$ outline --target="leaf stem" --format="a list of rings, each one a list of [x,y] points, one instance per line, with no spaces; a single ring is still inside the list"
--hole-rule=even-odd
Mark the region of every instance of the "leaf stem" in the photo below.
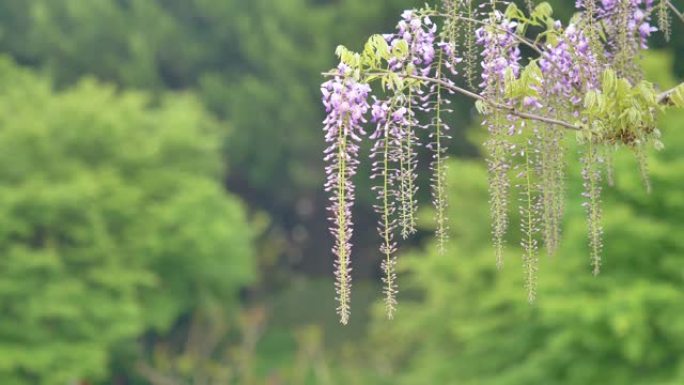
[[[675,7],[670,0],[664,0],[673,13],[684,23],[684,14]]]

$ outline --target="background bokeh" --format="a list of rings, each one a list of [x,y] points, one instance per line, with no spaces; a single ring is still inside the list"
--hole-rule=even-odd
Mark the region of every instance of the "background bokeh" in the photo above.
[[[605,266],[599,278],[590,274],[577,162],[571,161],[563,248],[555,258],[542,258],[538,303],[527,305],[515,233],[511,237],[505,270],[496,271],[489,239],[486,174],[480,151],[482,131],[468,101],[456,98],[449,173],[451,232],[448,253],[439,256],[433,244],[429,204],[424,204],[421,233],[401,247],[399,310],[394,321],[385,321],[380,304],[379,259],[367,170],[360,170],[356,221],[352,321],[346,328],[337,324],[332,279],[332,257],[323,190],[320,73],[335,65],[334,49],[339,43],[358,50],[369,34],[391,31],[402,9],[424,4],[418,0],[0,0],[0,385],[275,385],[468,384],[671,385],[684,383],[684,111],[667,113],[661,123],[666,149],[650,156],[654,193],[645,194],[631,153],[616,158],[616,187],[605,189]],[[655,51],[641,59],[649,77],[663,89],[684,78],[684,26],[675,22],[671,43],[655,38]],[[573,1],[552,1],[560,18],[569,18]],[[421,201],[429,203],[427,188],[421,189]]]

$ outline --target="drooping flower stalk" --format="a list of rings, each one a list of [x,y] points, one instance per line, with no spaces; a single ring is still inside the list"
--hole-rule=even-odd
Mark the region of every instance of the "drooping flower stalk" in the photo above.
[[[475,85],[477,62],[476,37],[476,26],[474,21],[476,17],[476,11],[473,5],[473,0],[464,0],[465,2],[464,8],[465,8],[465,40],[464,44],[465,46],[465,74],[467,83],[471,89],[476,89]]]
[[[331,214],[330,218],[332,225],[330,230],[335,240],[333,251],[337,257],[335,265],[336,288],[338,305],[337,309],[342,325],[349,322],[351,290],[351,245],[350,241],[353,231],[351,211],[354,201],[354,184],[352,179],[356,172],[358,161],[359,142],[364,134],[362,124],[366,122],[364,116],[369,108],[367,98],[370,88],[367,84],[359,83],[353,76],[351,69],[344,64],[339,64],[335,77],[322,85],[323,103],[326,108],[327,116],[324,121],[325,138],[328,146],[325,150],[326,171],[327,177],[324,189],[331,194],[329,210]]]
[[[383,191],[382,195],[383,205],[383,213],[381,217],[384,242],[381,247],[381,251],[385,257],[381,266],[384,273],[383,281],[384,285],[385,303],[386,312],[388,319],[392,319],[395,311],[397,302],[396,299],[397,288],[396,281],[396,258],[394,254],[396,251],[396,245],[393,241],[392,231],[394,226],[393,219],[390,217],[393,213],[394,209],[391,205],[389,196],[390,192],[390,171],[389,158],[390,146],[389,125],[385,123],[385,130],[383,160],[384,164],[383,181]]]
[[[596,0],[576,0],[576,8],[580,11],[583,7],[585,11],[581,14],[580,23],[578,28],[583,29],[588,39],[590,51],[597,58],[600,63],[605,63],[605,49],[600,37],[601,36],[602,28],[597,18],[597,13]]]
[[[441,35],[442,39],[442,44],[448,44],[449,48],[448,49],[451,54],[446,60],[452,63],[456,63],[456,53],[463,45],[463,40],[467,39],[465,25],[460,19],[460,15],[464,12],[465,0],[442,0],[442,9],[445,15],[449,16],[445,18],[443,30]]]
[[[402,127],[403,131],[401,136],[400,157],[399,163],[400,169],[399,173],[400,189],[400,215],[399,219],[401,230],[401,235],[404,240],[416,232],[416,224],[417,200],[415,196],[417,191],[416,181],[417,155],[415,149],[417,142],[415,131],[415,119],[413,91],[409,90],[408,95],[406,113],[407,114],[406,123]]]
[[[660,0],[658,6],[658,28],[663,32],[665,39],[669,42],[671,35],[671,16],[667,4],[667,0]]]
[[[609,145],[604,146],[603,156],[605,165],[606,179],[608,186],[613,187],[615,186],[614,165],[614,149]]]
[[[396,210],[396,198],[400,192],[396,190],[395,182],[398,178],[397,160],[400,154],[401,139],[401,126],[405,124],[404,107],[396,108],[398,101],[398,96],[394,96],[390,101],[377,101],[373,106],[372,112],[373,120],[377,125],[375,132],[371,135],[370,139],[375,141],[371,153],[371,158],[373,162],[372,179],[380,179],[379,184],[372,188],[376,191],[378,202],[374,207],[380,218],[378,225],[378,231],[382,239],[380,251],[383,255],[381,267],[383,272],[383,291],[385,298],[386,315],[389,319],[393,318],[397,303],[396,298],[397,289],[395,268],[396,264],[396,244],[394,240],[394,233],[397,221],[394,217]]]
[[[586,92],[597,87],[598,76],[601,66],[591,46],[591,39],[575,24],[571,24],[564,30],[560,30],[555,45],[548,44],[539,61],[539,66],[543,75],[541,87],[542,98],[545,102],[544,110],[546,114],[561,119],[575,116],[578,112]],[[545,247],[549,255],[553,255],[559,246],[565,203],[565,151],[564,144],[565,130],[553,125],[547,125],[543,130],[538,131],[538,138],[541,155],[539,167],[540,171],[543,208],[542,223]],[[589,5],[588,12],[594,7]],[[556,29],[561,27],[557,24]]]
[[[509,187],[508,172],[510,168],[510,164],[508,151],[510,147],[510,143],[505,139],[505,135],[502,131],[501,114],[498,112],[493,112],[489,117],[490,120],[485,122],[489,125],[490,139],[484,144],[490,154],[487,160],[489,175],[490,207],[492,222],[492,228],[493,244],[495,251],[496,264],[499,269],[503,267],[504,261],[503,257],[504,251],[504,239],[508,226],[508,199]]]
[[[565,204],[565,163],[564,130],[553,125],[547,124],[534,124],[534,144],[536,159],[535,166],[536,172],[539,177],[540,209],[540,221],[545,249],[550,257],[554,255],[559,246],[561,234],[561,227]],[[550,92],[543,92],[547,106],[542,108],[550,115],[560,118],[562,106],[557,100],[558,95]],[[552,80],[553,76],[549,76],[546,81]]]
[[[399,224],[401,231],[401,236],[405,239],[416,232],[417,201],[416,197],[417,189],[416,179],[417,159],[416,147],[420,145],[414,129],[421,127],[416,119],[416,110],[425,109],[425,104],[421,99],[421,91],[418,86],[408,85],[406,101],[406,123],[403,127],[401,151],[399,161],[399,179],[400,187]],[[414,11],[405,11],[402,15],[402,19],[397,26],[397,34],[385,36],[392,48],[401,42],[405,42],[408,46],[408,53],[404,60],[390,60],[389,64],[391,71],[404,72],[410,75],[429,75],[435,56],[435,48],[434,44],[437,27],[428,16],[424,16]]]
[[[566,186],[566,165],[564,141],[565,139],[565,131],[560,130],[555,126],[552,130],[552,147],[554,152],[549,156],[550,162],[552,185],[552,208],[551,213],[554,217],[548,227],[549,246],[547,249],[550,255],[554,255],[560,245],[562,231],[562,224],[565,211]]]
[[[639,172],[646,191],[649,195],[652,191],[652,186],[649,171],[648,159],[645,151],[644,144],[640,143],[634,147],[635,154],[638,164]]]
[[[446,102],[444,99],[442,84],[437,84],[434,91],[436,98],[434,106],[435,116],[432,124],[434,131],[430,133],[430,137],[433,141],[429,146],[433,151],[433,160],[431,164],[432,174],[432,194],[435,213],[436,228],[435,233],[437,241],[437,247],[440,254],[445,253],[449,230],[447,213],[448,205],[447,194],[448,188],[447,183],[446,146],[444,142],[448,137],[446,133],[449,127],[442,120],[443,106]],[[436,78],[442,79],[442,69],[445,49],[448,54],[451,47],[443,45],[438,56],[438,60],[436,64]]]
[[[520,203],[521,231],[522,237],[521,242],[521,246],[523,250],[523,263],[525,287],[527,291],[528,302],[533,303],[536,297],[538,266],[538,256],[539,210],[539,205],[538,186],[534,180],[535,159],[539,158],[536,147],[529,139],[522,148],[520,155],[523,161],[522,170],[518,176],[522,182],[519,186],[521,192]]]
[[[503,264],[504,237],[508,227],[508,200],[509,188],[510,152],[512,147],[508,137],[515,133],[515,126],[511,125],[504,113],[495,108],[487,114],[483,123],[487,128],[489,133],[489,138],[485,143],[488,153],[488,159],[490,206],[492,221],[492,231],[497,267],[501,268]],[[507,103],[504,99],[504,91],[507,72],[514,78],[518,76],[520,54],[518,42],[511,36],[517,24],[508,20],[495,8],[490,14],[489,22],[493,28],[482,27],[477,30],[477,42],[483,47],[482,78],[482,94],[488,99],[497,103]]]
[[[581,160],[583,166],[582,172],[584,192],[582,194],[585,199],[583,205],[586,209],[587,215],[588,235],[592,270],[594,275],[599,275],[602,262],[603,232],[602,223],[601,194],[601,167],[598,149],[592,137],[587,139],[586,148]]]
[[[539,161],[536,165],[540,178],[541,210],[541,224],[545,248],[549,255],[554,255],[560,243],[561,225],[564,208],[565,188],[564,190],[565,179],[563,138],[562,130],[550,125],[542,125],[535,136],[536,142],[535,146],[538,150]]]

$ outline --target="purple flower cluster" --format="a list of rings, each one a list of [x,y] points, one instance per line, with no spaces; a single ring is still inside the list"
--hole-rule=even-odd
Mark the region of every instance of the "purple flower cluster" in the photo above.
[[[379,130],[383,130],[386,123],[391,120],[390,125],[394,130],[397,135],[400,135],[400,130],[397,130],[396,127],[409,124],[408,117],[408,111],[404,106],[391,111],[390,108],[390,101],[376,99],[373,104],[371,114],[372,122],[378,124],[376,131],[371,135],[370,139],[376,139],[380,137]]]
[[[654,0],[632,0],[634,9],[633,14],[628,24],[628,28],[630,31],[637,30],[641,39],[641,48],[646,49],[648,48],[647,41],[653,31],[654,33],[658,29],[651,24],[651,15],[654,5]]]
[[[373,207],[379,218],[377,230],[382,240],[379,250],[384,257],[382,263],[383,277],[386,311],[388,318],[392,318],[396,307],[396,295],[397,291],[395,267],[396,263],[395,253],[397,248],[394,239],[394,234],[397,224],[395,214],[401,191],[397,189],[396,182],[401,178],[397,166],[401,157],[401,148],[403,137],[403,128],[407,123],[408,110],[403,106],[396,108],[396,98],[388,100],[376,100],[372,107],[372,122],[376,124],[376,130],[369,136],[374,142],[371,150],[372,170],[371,178],[378,181],[372,188],[378,201]]]
[[[505,72],[510,69],[515,77],[519,76],[520,66],[519,62],[521,58],[520,51],[516,40],[514,36],[517,22],[506,19],[500,11],[493,11],[491,15],[490,25],[479,28],[476,32],[476,42],[483,47],[482,56],[482,83],[479,85],[488,96],[499,93],[504,89]]]
[[[327,164],[325,190],[331,194],[329,210],[331,214],[330,219],[332,223],[330,230],[336,241],[333,251],[337,257],[335,274],[336,278],[337,298],[339,302],[338,310],[343,324],[348,322],[350,307],[351,268],[350,264],[352,227],[351,208],[353,204],[355,187],[352,178],[355,174],[359,163],[358,154],[361,136],[365,134],[362,125],[366,121],[364,116],[370,108],[367,100],[371,89],[367,84],[360,83],[353,78],[351,68],[340,63],[335,77],[321,85],[322,98],[327,114],[324,122],[325,139],[328,145],[324,152],[324,159]]]
[[[411,63],[421,75],[426,76],[430,71],[430,67],[435,58],[435,36],[437,29],[436,24],[427,16],[421,16],[414,10],[406,10],[401,14],[402,19],[397,26],[397,33],[385,35],[384,36],[391,48],[395,48],[400,41],[405,41],[408,45],[409,50],[408,56],[405,60],[395,59],[391,59],[389,63],[390,68],[394,71],[398,71],[406,68],[407,64]]]
[[[349,126],[348,133],[356,140],[360,140],[358,134],[364,133],[360,125],[366,122],[364,116],[370,107],[367,101],[368,95],[371,90],[369,85],[364,83],[360,83],[353,79],[351,68],[341,62],[337,69],[337,74],[330,80],[323,83],[321,90],[323,97],[323,104],[328,115],[324,121],[326,134],[326,139],[334,138],[336,134],[337,128],[343,126]]]
[[[576,0],[576,8],[586,10],[590,1],[596,12],[596,18],[604,21],[609,29],[619,23],[631,34],[638,34],[640,42],[640,47],[644,49],[648,48],[647,41],[653,31],[658,31],[651,23],[651,16],[654,6],[654,0],[627,0],[626,15],[621,15],[621,0],[602,0],[598,1],[598,8],[594,4],[597,0]],[[626,17],[626,23],[621,23],[615,19],[621,17]]]
[[[601,72],[598,61],[591,49],[589,39],[575,24],[570,24],[566,29],[555,46],[548,45],[544,51],[539,61],[539,65],[544,77],[544,93],[570,99],[575,106],[582,102],[582,94],[591,89],[595,89],[598,85],[598,76]]]
[[[463,61],[462,57],[457,56],[455,44],[443,41],[441,41],[436,45],[441,51],[446,59],[442,63],[451,75],[458,75],[458,70],[457,72],[456,66]],[[443,76],[436,76],[443,80],[449,82],[450,86],[455,84],[450,78]],[[439,72],[438,75],[442,75]]]
[[[376,124],[375,130],[368,138],[374,142],[371,149],[370,158],[373,160],[371,177],[372,179],[388,177],[389,184],[387,192],[392,195],[391,199],[390,206],[394,207],[394,201],[399,195],[399,191],[395,191],[396,187],[393,182],[399,178],[401,172],[394,166],[400,161],[402,154],[402,144],[405,134],[405,127],[412,123],[408,109],[403,106],[397,106],[396,100],[386,100],[376,99],[373,104],[371,110],[371,121]],[[384,199],[383,192],[378,191],[378,199]],[[376,186],[373,190],[378,190],[381,186]],[[386,162],[389,163],[389,168],[386,167]],[[378,214],[384,214],[380,210]],[[377,207],[378,211],[382,208]]]
[[[506,136],[514,134],[516,129],[515,119],[505,119],[495,109],[492,114],[488,114],[482,123],[488,130],[490,137],[485,144],[489,154],[487,161],[489,174],[489,186],[493,241],[496,255],[497,265],[500,269],[503,265],[503,252],[504,238],[508,225],[508,201],[509,187],[508,172],[510,168],[510,151],[514,148]],[[520,52],[517,41],[514,36],[517,23],[506,18],[498,10],[493,10],[490,14],[488,25],[476,30],[476,42],[483,47],[481,94],[492,102],[501,103],[508,103],[504,96],[506,72],[511,71],[512,75],[517,78],[520,71]]]
[[[422,127],[416,119],[416,110],[423,110],[427,108],[428,96],[419,86],[411,85],[408,89],[387,91],[402,94],[392,114],[395,121],[391,125],[401,132],[396,132],[396,139],[399,140],[398,155],[399,170],[398,175],[400,209],[399,218],[402,236],[405,238],[416,231],[416,220],[417,202],[415,198],[417,177],[416,173],[417,157],[415,147],[419,145],[415,132],[415,128]],[[398,23],[396,33],[384,35],[392,51],[405,43],[407,51],[405,56],[389,59],[388,66],[391,71],[413,75],[429,76],[435,67],[437,50],[435,42],[436,38],[437,25],[428,17],[415,10],[408,10],[402,13],[402,20]]]

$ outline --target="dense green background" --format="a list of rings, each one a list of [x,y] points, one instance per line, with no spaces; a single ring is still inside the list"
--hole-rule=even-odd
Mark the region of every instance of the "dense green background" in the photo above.
[[[431,240],[430,210],[425,208],[422,233],[402,250],[399,313],[394,321],[385,321],[380,312],[375,227],[368,184],[360,174],[356,223],[352,325],[344,328],[336,323],[331,278],[332,265],[323,191],[320,73],[334,65],[334,48],[341,43],[358,50],[368,34],[391,31],[402,9],[423,3],[407,0],[0,0],[0,371],[0,385],[77,385],[455,384],[572,384],[684,384],[684,182],[684,112],[672,112],[661,120],[666,150],[652,156],[653,194],[643,192],[631,154],[621,154],[616,162],[617,186],[605,191],[606,260],[603,274],[595,279],[589,271],[577,162],[572,161],[564,246],[556,257],[542,259],[539,302],[531,307],[525,300],[518,249],[511,246],[505,270],[496,272],[490,247],[485,169],[479,155],[481,132],[466,101],[456,99],[450,180],[451,239],[447,255],[437,255]],[[653,41],[662,50],[645,58],[646,71],[663,88],[684,74],[684,27],[675,25],[672,42]],[[572,1],[554,1],[559,16],[568,18]]]

